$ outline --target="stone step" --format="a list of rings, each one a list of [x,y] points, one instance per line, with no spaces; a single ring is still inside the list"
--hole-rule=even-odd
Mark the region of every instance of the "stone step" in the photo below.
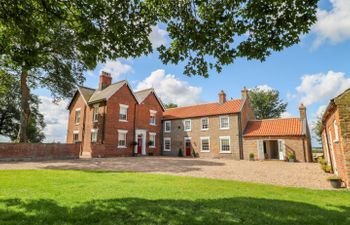
[[[82,154],[80,156],[81,159],[91,159],[92,158],[91,153],[92,152],[82,152]]]

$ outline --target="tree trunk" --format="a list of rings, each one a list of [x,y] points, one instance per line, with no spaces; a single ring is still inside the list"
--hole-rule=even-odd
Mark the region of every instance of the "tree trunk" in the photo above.
[[[26,142],[28,141],[27,136],[27,131],[29,120],[30,115],[29,98],[29,89],[27,84],[28,72],[27,70],[23,70],[21,74],[21,115],[20,119],[21,125],[20,123],[19,138],[19,142],[21,143]]]

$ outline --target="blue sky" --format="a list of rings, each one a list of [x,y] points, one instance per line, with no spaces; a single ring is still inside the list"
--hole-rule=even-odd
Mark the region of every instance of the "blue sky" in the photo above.
[[[242,87],[252,88],[258,86],[265,88],[271,87],[280,91],[280,95],[288,104],[288,113],[283,116],[299,116],[298,105],[302,102],[307,105],[309,122],[313,122],[317,114],[321,113],[330,98],[334,97],[346,88],[350,88],[350,0],[321,0],[319,4],[318,21],[309,34],[302,37],[301,43],[280,52],[274,52],[265,62],[253,61],[248,61],[244,59],[238,59],[234,64],[224,67],[220,74],[212,71],[209,78],[195,77],[188,77],[182,74],[184,65],[163,65],[159,59],[156,50],[153,54],[135,59],[120,59],[103,64],[99,64],[95,70],[86,72],[86,79],[85,86],[98,87],[98,75],[101,70],[106,70],[112,73],[114,77],[113,82],[127,78],[134,89],[138,89],[146,87],[153,86],[165,102],[175,102],[182,105],[204,102],[217,101],[217,94],[220,90],[224,90],[229,98],[239,98]],[[48,123],[47,132],[48,136],[47,141],[65,141],[67,111],[63,107],[67,103],[63,102],[58,106],[51,104],[50,93],[44,90],[33,91],[41,96],[43,103],[41,107]],[[151,37],[152,42],[156,46],[162,43],[168,44],[166,31],[159,27],[155,27]]]

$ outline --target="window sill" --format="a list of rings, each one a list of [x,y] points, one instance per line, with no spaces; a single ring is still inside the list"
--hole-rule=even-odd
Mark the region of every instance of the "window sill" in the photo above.
[[[186,132],[191,132],[191,130],[183,130]]]
[[[129,122],[126,120],[119,120],[119,122]]]
[[[167,149],[163,149],[164,152],[171,152],[171,149],[165,150]]]
[[[205,151],[201,150],[200,152],[206,153],[210,153],[210,150],[203,150]]]
[[[171,133],[171,131],[164,131],[164,133]]]
[[[149,146],[150,149],[152,149],[156,148],[156,146]]]
[[[157,126],[157,124],[148,124],[152,126]]]
[[[201,129],[201,131],[208,131],[210,129]]]
[[[227,127],[229,128],[220,128],[220,130],[229,130],[231,128]]]
[[[221,151],[218,153],[223,154],[231,154],[233,152],[229,151]]]
[[[339,142],[339,140],[335,140],[332,142],[337,143]]]
[[[117,148],[124,149],[128,148],[125,146],[117,146]]]

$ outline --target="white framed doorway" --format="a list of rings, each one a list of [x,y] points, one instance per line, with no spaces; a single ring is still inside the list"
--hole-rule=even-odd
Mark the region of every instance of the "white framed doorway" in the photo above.
[[[134,146],[134,153],[137,154],[142,155],[146,155],[146,141],[147,135],[146,137],[147,131],[143,129],[136,129],[135,132],[135,140],[138,144]]]

